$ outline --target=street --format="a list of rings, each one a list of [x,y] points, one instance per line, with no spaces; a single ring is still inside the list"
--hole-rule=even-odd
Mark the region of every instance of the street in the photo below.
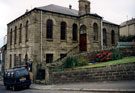
[[[11,90],[6,90],[4,86],[2,85],[0,85],[0,93],[19,93],[17,92],[22,93],[99,93],[97,92],[87,92],[73,91],[59,91],[45,90],[41,90],[27,89],[18,89],[17,91],[13,91],[10,89]]]

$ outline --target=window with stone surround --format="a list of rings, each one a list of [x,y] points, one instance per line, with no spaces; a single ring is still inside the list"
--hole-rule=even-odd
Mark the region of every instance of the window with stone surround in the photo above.
[[[66,40],[66,23],[65,22],[61,22],[61,40]]]
[[[12,30],[11,28],[10,35],[10,45],[12,45]]]
[[[46,28],[47,26],[46,31],[46,38],[49,39],[53,39],[53,21],[50,19],[47,20],[47,24]]]
[[[103,44],[106,45],[107,45],[107,32],[105,28],[103,30]]]
[[[73,41],[77,41],[78,37],[78,35],[77,24],[73,24],[72,30],[73,40]]]
[[[94,23],[93,26],[94,37],[93,38],[94,41],[98,41],[98,27],[97,23]]]
[[[15,26],[14,35],[14,44],[16,44],[17,36],[17,26]]]
[[[19,65],[21,65],[21,54],[19,54]]]
[[[111,32],[111,42],[113,46],[115,43],[115,33],[113,29]]]
[[[19,36],[19,43],[22,43],[22,24],[20,24],[20,26],[19,31],[20,29]]]
[[[26,30],[25,37],[26,39],[26,43],[28,40],[28,33],[29,25],[29,21],[27,19],[26,24],[26,28],[25,26]]]
[[[52,63],[53,61],[53,54],[46,54],[46,63]]]
[[[12,55],[10,53],[10,59],[9,68],[12,68]]]
[[[17,65],[16,60],[16,54],[14,54],[14,66],[16,66]]]

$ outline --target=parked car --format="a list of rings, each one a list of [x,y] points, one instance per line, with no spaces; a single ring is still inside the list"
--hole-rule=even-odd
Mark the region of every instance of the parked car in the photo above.
[[[3,80],[5,88],[7,89],[12,88],[12,90],[16,90],[18,86],[19,87],[25,87],[29,88],[31,84],[31,81],[29,71],[24,67],[15,67],[17,68],[10,69],[4,72]]]

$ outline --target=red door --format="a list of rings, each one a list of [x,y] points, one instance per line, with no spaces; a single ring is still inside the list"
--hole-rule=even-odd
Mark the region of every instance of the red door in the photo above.
[[[81,34],[80,37],[80,51],[87,51],[87,41],[86,34]]]

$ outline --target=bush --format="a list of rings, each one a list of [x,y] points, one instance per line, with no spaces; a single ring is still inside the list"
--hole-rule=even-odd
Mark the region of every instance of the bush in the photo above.
[[[111,53],[107,51],[101,51],[101,52],[96,54],[96,56],[95,60],[98,62],[103,62],[108,61],[112,59],[111,57]]]
[[[115,49],[112,53],[111,58],[112,56],[112,60],[115,60],[122,59],[124,55],[119,49]]]
[[[128,36],[120,36],[120,42],[132,42],[132,40],[135,40],[135,35],[130,35]]]
[[[88,65],[88,61],[86,59],[82,58],[81,57],[78,61],[78,64],[76,65],[81,66]]]
[[[64,65],[64,68],[72,68],[76,67],[78,62],[77,61],[76,59],[70,56],[69,57],[68,56]]]

